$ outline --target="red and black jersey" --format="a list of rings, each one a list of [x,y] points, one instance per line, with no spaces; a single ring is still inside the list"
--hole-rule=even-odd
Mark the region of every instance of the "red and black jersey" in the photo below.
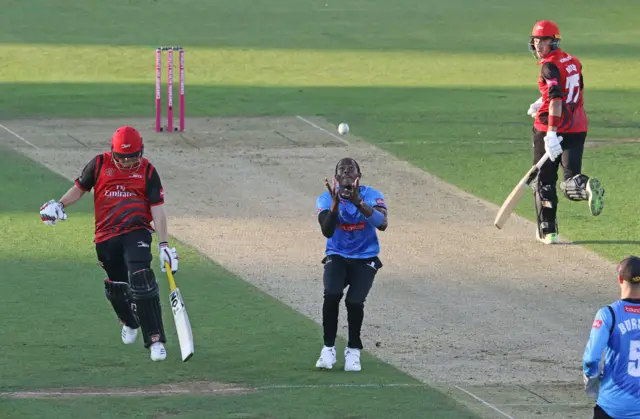
[[[136,172],[122,172],[114,164],[109,151],[94,157],[84,168],[81,174],[75,181],[75,185],[83,191],[90,191],[93,187],[94,193],[95,227],[95,242],[97,243],[136,229],[146,229],[152,232],[151,224],[152,220],[151,207],[164,203],[163,187],[157,169],[144,157],[140,166]]]
[[[538,80],[538,85],[542,96],[543,102],[538,112],[533,126],[540,131],[547,131],[548,125],[550,99],[562,99],[562,106],[561,124],[556,128],[558,133],[588,132],[588,122],[584,106],[583,92],[584,88],[584,81],[582,73],[582,64],[578,59],[564,52],[560,49],[556,49],[538,63],[542,65]]]

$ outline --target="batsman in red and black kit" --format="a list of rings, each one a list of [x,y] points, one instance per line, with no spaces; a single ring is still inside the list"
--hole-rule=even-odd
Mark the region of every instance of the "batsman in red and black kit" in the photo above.
[[[538,85],[541,97],[529,107],[528,114],[535,118],[533,130],[533,159],[535,165],[547,152],[550,158],[539,170],[537,181],[533,183],[535,206],[538,226],[536,236],[539,241],[548,244],[556,243],[558,239],[558,229],[557,214],[558,198],[556,190],[559,165],[563,170],[563,179],[560,183],[560,188],[565,196],[572,201],[587,201],[592,215],[597,216],[602,212],[604,205],[604,190],[599,180],[582,173],[582,159],[588,128],[588,121],[584,106],[584,81],[581,62],[575,57],[561,50],[559,46],[561,38],[558,27],[554,22],[543,20],[535,24],[532,31],[529,47],[541,66],[538,78]]]
[[[105,294],[122,325],[122,339],[125,344],[135,343],[139,328],[143,331],[144,348],[149,348],[151,360],[157,361],[166,359],[166,351],[163,345],[166,341],[163,324],[158,284],[151,265],[152,259],[151,246],[154,229],[157,234],[161,270],[166,273],[165,262],[169,263],[173,272],[178,270],[178,258],[176,249],[168,247],[167,219],[164,207],[163,187],[157,170],[143,155],[143,142],[140,134],[134,127],[124,126],[115,131],[111,143],[111,151],[99,154],[89,161],[66,194],[58,201],[52,200],[43,205],[40,212],[41,218],[45,224],[52,225],[67,218],[65,210],[93,189],[95,214],[95,245],[98,261],[108,276],[104,282]]]

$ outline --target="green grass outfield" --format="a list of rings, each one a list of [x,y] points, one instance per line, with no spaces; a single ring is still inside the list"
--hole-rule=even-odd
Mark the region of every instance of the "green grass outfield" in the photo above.
[[[0,119],[46,116],[57,117],[153,116],[154,46],[181,45],[186,50],[187,116],[320,114],[335,123],[349,121],[353,132],[471,193],[499,204],[531,164],[529,104],[537,98],[535,61],[526,48],[527,35],[536,19],[554,18],[564,35],[563,47],[583,60],[586,85],[585,97],[591,123],[590,139],[639,138],[640,116],[638,112],[640,7],[635,0],[618,0],[615,9],[600,1],[427,0],[275,0],[270,2],[182,0],[104,1],[5,0],[0,22]],[[0,359],[0,391],[67,385],[141,385],[185,379],[213,379],[251,385],[354,383],[416,383],[387,366],[367,358],[362,375],[315,373],[312,368],[318,348],[319,327],[185,248],[179,247],[185,261],[182,275],[194,278],[182,286],[197,325],[196,336],[217,342],[185,365],[172,361],[153,365],[138,348],[112,347],[118,331],[107,328],[108,305],[102,296],[100,276],[91,241],[90,199],[79,205],[86,213],[74,212],[74,222],[44,230],[34,211],[46,200],[63,192],[68,183],[2,148],[0,160],[3,200],[0,204],[0,229],[9,239],[2,240],[0,257],[5,299],[2,307],[4,356]],[[0,399],[0,417],[69,417],[74,412],[95,412],[102,417],[126,417],[132,405],[145,418],[150,412],[179,415],[186,410],[214,412],[220,417],[303,417],[325,418],[351,417],[386,418],[402,409],[405,417],[421,417],[426,408],[436,417],[472,417],[437,392],[422,388],[294,389],[215,398],[200,398],[46,401]],[[635,191],[639,145],[609,143],[586,151],[584,172],[600,176],[607,190],[605,212],[598,218],[589,217],[585,205],[560,201],[560,232],[615,261],[638,251],[640,197]],[[524,199],[517,212],[532,219],[531,199]]]

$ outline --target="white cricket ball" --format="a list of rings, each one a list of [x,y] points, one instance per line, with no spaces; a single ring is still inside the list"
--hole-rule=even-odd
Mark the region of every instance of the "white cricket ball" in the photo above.
[[[338,127],[338,132],[342,135],[344,135],[348,133],[349,131],[349,125],[346,123],[340,123]]]

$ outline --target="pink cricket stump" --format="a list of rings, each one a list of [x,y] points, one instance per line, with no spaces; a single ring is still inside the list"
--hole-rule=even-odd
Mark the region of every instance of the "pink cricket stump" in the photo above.
[[[159,47],[156,51],[156,93],[155,97],[156,123],[156,132],[161,132],[161,50]]]
[[[169,48],[167,52],[168,68],[168,104],[167,114],[168,124],[167,132],[173,132],[173,49]]]
[[[180,108],[179,119],[179,128],[182,133],[185,127],[184,92],[184,50],[180,48],[179,55],[179,75],[180,79],[179,83],[179,104]]]

